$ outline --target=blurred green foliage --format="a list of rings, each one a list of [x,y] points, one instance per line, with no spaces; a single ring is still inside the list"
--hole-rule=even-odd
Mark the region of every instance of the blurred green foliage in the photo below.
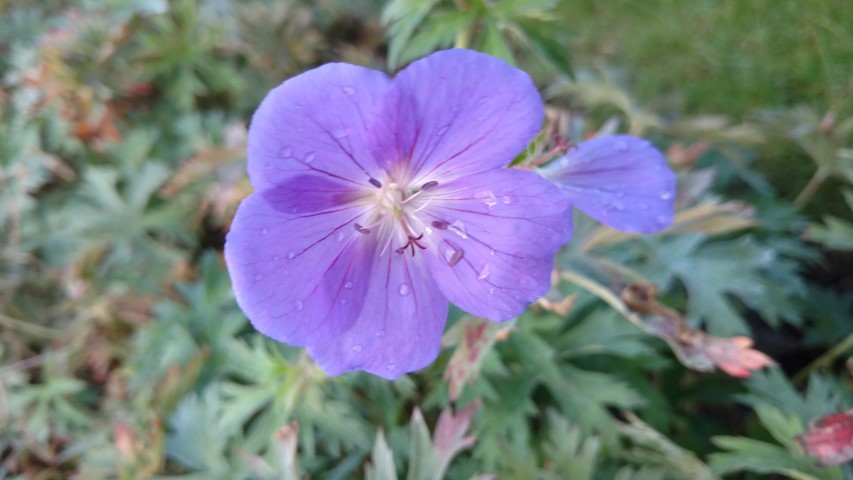
[[[391,0],[386,2],[331,0],[23,1],[0,3],[0,464],[0,478],[180,478],[559,479],[689,479],[784,477],[803,479],[853,478],[850,465],[819,469],[794,440],[815,418],[851,407],[852,318],[853,252],[853,94],[853,11],[841,1],[783,1]],[[649,137],[662,147],[679,177],[678,215],[671,229],[644,239],[608,230],[577,214],[575,238],[558,257],[553,291],[513,322],[496,326],[454,310],[438,362],[393,383],[356,373],[328,379],[301,351],[268,340],[254,331],[236,305],[220,249],[237,202],[251,191],[244,174],[246,122],[265,92],[283,80],[326,61],[346,61],[392,72],[418,57],[451,45],[473,48],[504,58],[531,73],[549,105],[549,130],[577,142],[589,134],[625,131]],[[688,362],[653,335],[617,296],[627,283],[640,280],[656,283],[661,301],[690,325],[720,336],[747,335],[780,364],[742,381]],[[526,162],[553,147],[554,138],[544,132],[518,161]]]

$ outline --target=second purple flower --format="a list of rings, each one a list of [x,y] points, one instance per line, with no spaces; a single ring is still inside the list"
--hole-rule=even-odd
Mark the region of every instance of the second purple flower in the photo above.
[[[532,140],[542,125],[543,107],[536,89],[527,74],[493,57],[464,49],[439,52],[413,63],[392,79],[380,72],[346,64],[328,64],[288,80],[269,93],[254,116],[249,133],[248,170],[255,192],[242,202],[227,239],[225,254],[238,302],[257,330],[277,340],[308,348],[312,357],[330,374],[362,370],[390,379],[428,365],[437,355],[450,301],[468,312],[497,322],[512,318],[547,291],[554,254],[571,236],[570,200],[550,182],[535,173],[504,168]]]

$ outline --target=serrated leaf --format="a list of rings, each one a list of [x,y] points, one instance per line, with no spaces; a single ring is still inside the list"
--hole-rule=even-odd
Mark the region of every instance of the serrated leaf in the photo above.
[[[718,474],[724,474],[740,471],[748,471],[767,474],[780,474],[796,480],[841,480],[840,471],[836,469],[828,470],[819,470],[814,467],[813,460],[779,446],[756,440],[740,437],[733,437],[719,436],[712,438],[713,444],[728,451],[724,453],[714,453],[709,456],[709,464]]]
[[[534,19],[522,18],[515,18],[513,22],[523,34],[528,45],[534,52],[560,72],[570,78],[574,78],[574,72],[572,66],[571,54],[567,44],[560,43],[557,39],[565,35],[564,27]]]
[[[511,50],[503,36],[499,26],[492,19],[486,20],[485,29],[482,39],[482,43],[479,50],[483,52],[502,59],[510,64],[516,64]]]

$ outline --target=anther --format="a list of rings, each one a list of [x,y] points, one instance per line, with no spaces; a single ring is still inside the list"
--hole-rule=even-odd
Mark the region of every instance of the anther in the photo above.
[[[368,180],[370,184],[377,188],[381,188],[382,186],[381,182],[378,180],[372,177]]]
[[[355,222],[354,227],[359,233],[365,234],[369,234],[370,233],[370,229],[366,228],[361,225]]]
[[[449,266],[453,267],[461,261],[464,256],[464,250],[460,249],[455,249],[451,257],[446,260]]]
[[[420,190],[429,190],[434,188],[438,186],[440,184],[436,181],[430,181],[428,182],[424,183]]]
[[[441,230],[446,230],[449,228],[450,224],[447,222],[439,220],[435,220],[430,224],[435,228]]]

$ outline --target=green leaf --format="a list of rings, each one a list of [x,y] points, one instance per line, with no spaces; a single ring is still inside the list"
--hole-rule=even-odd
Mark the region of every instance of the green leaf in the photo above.
[[[393,453],[386,443],[382,429],[378,429],[371,456],[371,463],[365,467],[365,473],[367,480],[397,480],[396,469],[393,458]]]
[[[724,453],[714,453],[709,456],[709,463],[716,473],[725,474],[740,471],[749,471],[766,474],[781,474],[796,480],[841,480],[839,469],[832,469],[820,470],[813,466],[815,461],[779,446],[756,440],[740,437],[719,436],[712,438],[714,444],[728,451]]]
[[[511,51],[503,36],[500,28],[493,19],[487,19],[481,45],[479,50],[485,53],[495,56],[504,60],[510,64],[515,64],[515,60]]]
[[[571,55],[567,43],[559,41],[565,36],[565,27],[539,20],[524,18],[516,18],[513,22],[523,34],[525,40],[532,51],[560,72],[570,78],[574,78]]]

